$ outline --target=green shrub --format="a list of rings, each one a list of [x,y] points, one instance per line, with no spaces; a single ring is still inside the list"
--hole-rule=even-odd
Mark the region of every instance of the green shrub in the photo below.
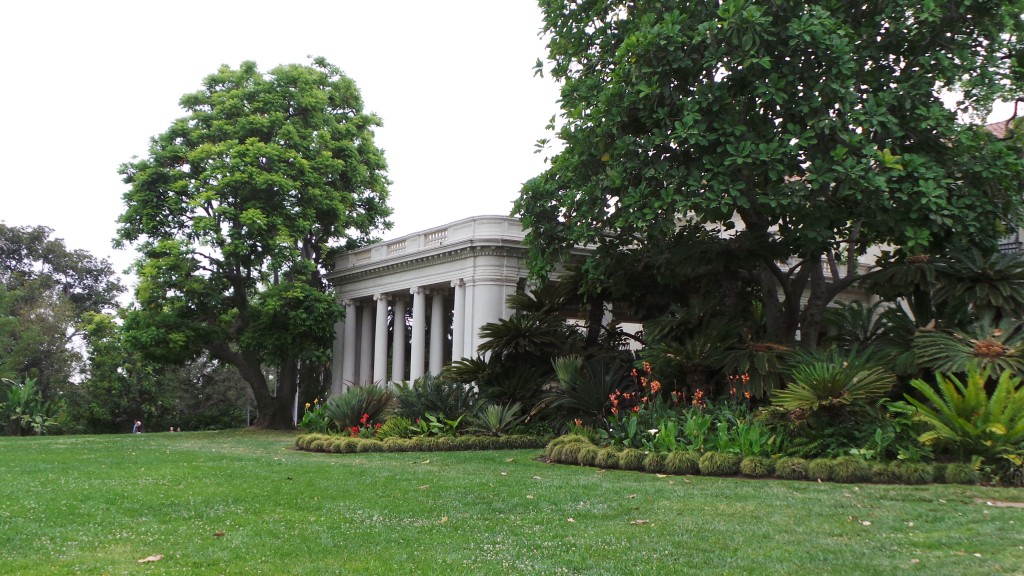
[[[359,439],[357,442],[357,447],[356,451],[360,453],[379,452],[383,452],[385,448],[382,441],[371,439]]]
[[[412,435],[412,421],[407,418],[400,416],[391,416],[385,420],[381,427],[375,432],[375,438],[381,441],[392,438],[410,438]]]
[[[340,447],[340,453],[355,453],[358,449],[360,443],[360,439],[349,437],[343,437],[335,441]]]
[[[774,471],[774,462],[769,458],[758,456],[750,456],[743,459],[740,463],[740,473],[745,476],[760,478],[771,476]]]
[[[932,464],[919,462],[895,462],[891,465],[899,483],[914,485],[925,484],[933,482],[935,477],[935,470]]]
[[[578,455],[578,463],[582,466],[594,466],[598,457],[600,449],[592,445],[585,445]]]
[[[667,453],[656,452],[652,452],[645,457],[642,464],[642,469],[647,472],[654,473],[665,473],[665,462],[667,457]]]
[[[986,389],[990,376],[990,371],[972,366],[968,371],[966,385],[955,377],[936,374],[937,383],[935,387],[921,380],[915,380],[910,383],[926,399],[927,403],[906,395],[907,404],[893,404],[892,409],[911,414],[914,419],[930,427],[919,439],[925,445],[934,445],[939,449],[958,456],[960,461],[967,461],[976,455],[984,458],[987,464],[993,464],[1024,441],[1024,389],[1020,379],[1008,371],[1001,374],[990,397]]]
[[[819,458],[813,459],[807,462],[807,478],[811,480],[831,481],[833,476],[832,472],[833,464],[833,459]]]
[[[666,457],[664,466],[666,473],[678,475],[695,475],[699,473],[699,463],[695,453],[684,450],[679,450],[669,453]]]
[[[774,473],[776,477],[788,480],[805,480],[808,476],[808,464],[807,460],[797,457],[781,457],[775,463],[775,469]]]
[[[489,440],[496,449],[530,449],[543,448],[549,440],[547,436],[525,435],[514,435],[504,436],[500,438]]]
[[[949,463],[946,466],[944,479],[946,483],[955,484],[963,484],[972,485],[981,482],[981,473],[970,464],[962,463]]]
[[[832,461],[830,481],[845,483],[851,483],[866,482],[871,480],[871,466],[863,459],[853,456],[842,456]]]
[[[339,430],[346,431],[354,427],[371,427],[377,423],[382,423],[394,404],[394,394],[388,389],[373,385],[353,386],[341,395],[330,398],[324,405],[324,411]]]
[[[870,465],[871,471],[871,481],[876,483],[885,484],[892,484],[900,482],[898,473],[892,463],[877,462]]]
[[[775,478],[779,478],[783,480],[807,480],[807,460],[793,456],[784,456],[775,461]]]
[[[699,468],[701,475],[716,476],[730,476],[739,474],[742,457],[738,454],[711,451],[703,454],[698,461]]]
[[[469,424],[468,430],[475,433],[498,437],[509,434],[524,421],[525,417],[518,414],[522,409],[522,405],[518,402],[505,405],[489,402],[485,402],[480,405],[468,416]]]
[[[595,465],[600,468],[611,469],[615,469],[619,468],[619,452],[613,448],[609,447],[601,449],[595,461]]]
[[[446,419],[453,419],[472,410],[477,401],[478,394],[474,386],[462,383],[449,381],[441,377],[430,375],[426,375],[412,383],[396,383],[395,394],[397,401],[397,413],[410,419],[421,418],[427,413],[439,415]]]
[[[383,440],[383,447],[386,452],[406,452],[415,451],[417,447],[413,439],[396,437],[389,437]]]
[[[592,445],[590,439],[585,436],[577,434],[568,434],[553,439],[547,444],[545,454],[550,458],[553,448],[560,445],[572,443],[583,443]]]
[[[646,455],[641,450],[633,448],[628,448],[619,455],[619,468],[626,470],[641,470],[643,467],[643,462]]]
[[[789,371],[789,384],[786,389],[775,392],[772,398],[773,404],[789,410],[800,410],[813,411],[824,409],[841,408],[857,402],[863,402],[882,397],[892,389],[896,382],[896,375],[881,366],[873,364],[870,358],[855,351],[845,352],[836,347],[823,352],[799,351],[793,354]]]

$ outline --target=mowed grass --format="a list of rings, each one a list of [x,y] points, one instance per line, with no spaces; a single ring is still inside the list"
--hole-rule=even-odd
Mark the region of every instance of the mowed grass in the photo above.
[[[0,439],[0,574],[189,574],[392,574],[489,575],[538,574],[895,574],[1024,574],[1024,509],[997,505],[1024,501],[1024,490],[939,485],[922,487],[830,484],[695,477],[672,477],[546,464],[537,460],[540,451],[328,455],[293,451],[294,434],[236,431],[228,432]],[[137,560],[162,554],[162,560],[141,564]]]

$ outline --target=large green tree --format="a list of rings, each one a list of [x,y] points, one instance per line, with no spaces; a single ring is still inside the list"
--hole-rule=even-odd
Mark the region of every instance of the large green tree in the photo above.
[[[62,239],[52,237],[53,230],[44,226],[10,226],[0,223],[0,376],[17,380],[34,379],[39,392],[48,401],[53,400],[88,369],[79,346],[84,320],[88,315],[112,310],[124,289],[108,260],[97,258],[85,250],[69,249]]]
[[[251,61],[235,69],[225,66],[204,80],[202,90],[183,96],[179,103],[188,113],[151,141],[148,156],[120,167],[129,189],[124,195],[126,209],[120,220],[119,241],[136,244],[142,255],[138,261],[138,309],[127,316],[126,325],[133,346],[155,358],[177,363],[198,357],[204,350],[215,360],[234,366],[251,387],[259,413],[257,427],[291,427],[290,410],[298,387],[319,387],[333,337],[333,325],[344,312],[327,292],[324,276],[330,266],[333,247],[368,243],[374,231],[390,227],[385,158],[374,142],[373,129],[381,124],[377,116],[366,112],[354,81],[320,57],[308,65],[285,65],[262,74]],[[273,387],[267,384],[270,371],[276,373]]]
[[[550,168],[525,184],[514,209],[529,230],[533,272],[542,275],[575,244],[596,245],[598,255],[589,268],[595,277],[609,277],[615,271],[602,267],[622,251],[663,245],[678,232],[680,219],[691,221],[728,235],[744,229],[745,246],[761,246],[757,264],[743,272],[759,285],[770,338],[816,346],[825,306],[864,275],[856,260],[872,246],[888,244],[916,254],[973,243],[993,246],[1008,221],[1020,222],[1022,160],[1018,145],[998,139],[967,118],[983,117],[995,100],[1022,96],[1022,1],[906,0],[871,2],[840,0],[597,1],[542,0],[552,76],[561,82],[561,120],[554,130],[564,146],[550,158]],[[960,94],[954,109],[943,103],[952,94]]]

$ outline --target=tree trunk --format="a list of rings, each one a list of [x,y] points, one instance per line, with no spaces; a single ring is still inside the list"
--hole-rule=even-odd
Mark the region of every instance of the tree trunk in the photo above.
[[[239,374],[249,385],[255,399],[258,416],[252,426],[256,428],[288,430],[295,428],[292,419],[292,410],[294,399],[294,384],[290,389],[290,394],[279,385],[277,396],[271,396],[258,356],[252,353],[237,352],[226,342],[219,342],[210,346],[210,352],[213,357],[232,365],[238,370]]]

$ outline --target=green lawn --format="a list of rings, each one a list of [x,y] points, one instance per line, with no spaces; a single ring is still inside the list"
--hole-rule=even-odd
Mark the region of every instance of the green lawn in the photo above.
[[[0,574],[212,574],[443,574],[652,574],[965,574],[1024,574],[1024,508],[994,506],[987,503],[1024,502],[1024,490],[939,485],[923,487],[830,484],[693,477],[670,477],[544,464],[536,459],[541,451],[329,455],[293,451],[293,433],[230,432],[0,439]],[[138,559],[162,554],[158,562],[139,564]]]

